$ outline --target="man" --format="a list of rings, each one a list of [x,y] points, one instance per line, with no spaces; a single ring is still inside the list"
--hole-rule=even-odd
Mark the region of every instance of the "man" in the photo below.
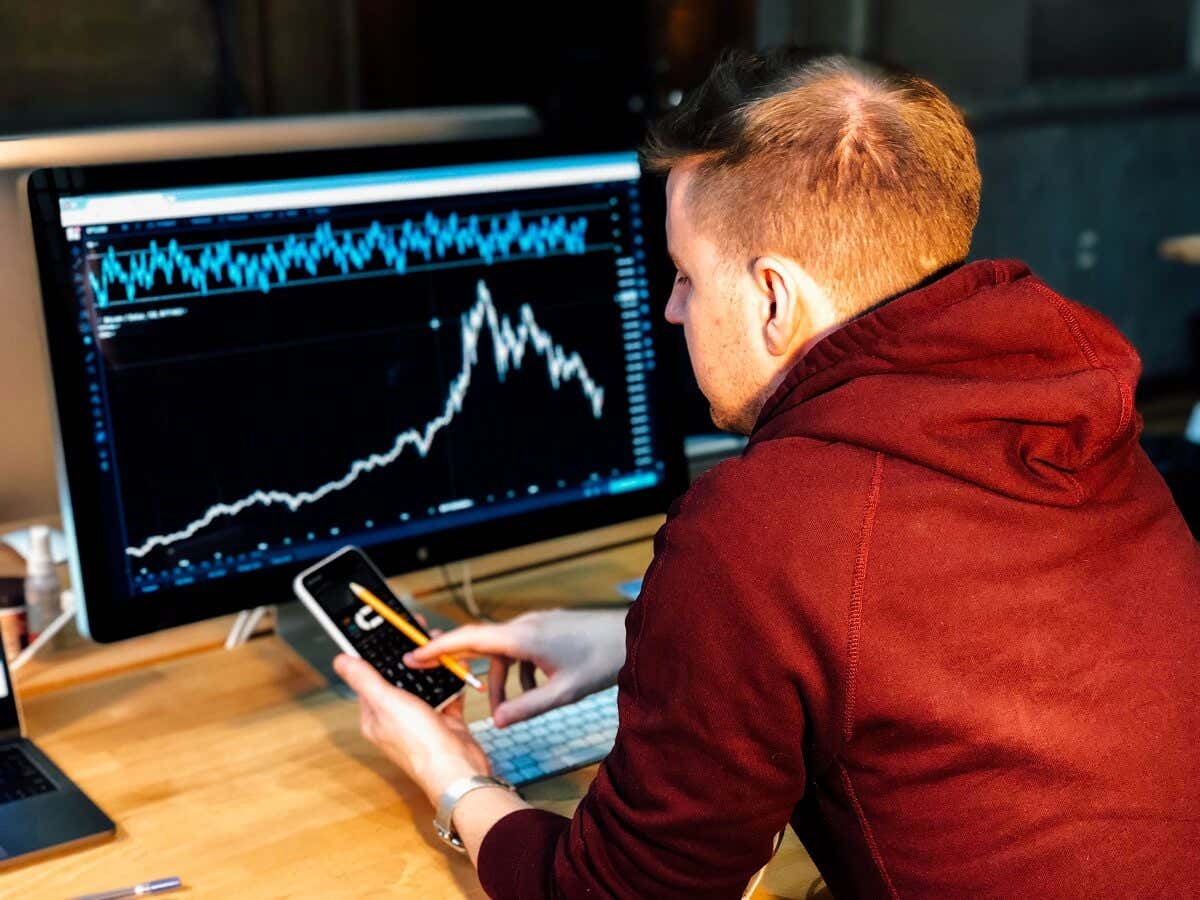
[[[980,180],[971,136],[947,98],[929,83],[830,58],[813,62],[785,53],[731,57],[655,131],[644,154],[651,168],[669,172],[667,234],[678,273],[665,315],[684,328],[695,373],[719,426],[750,435],[744,454],[701,477],[667,516],[639,599],[625,617],[556,612],[456,630],[413,655],[424,666],[446,651],[493,655],[492,694],[497,722],[511,722],[617,681],[621,724],[616,744],[572,820],[533,810],[501,787],[466,793],[452,817],[489,893],[497,897],[737,897],[790,821],[837,897],[1005,897],[1200,896],[1199,551],[1164,485],[1138,445],[1137,354],[1103,317],[1058,295],[1016,261],[963,262],[978,212]],[[340,658],[339,670],[362,697],[363,730],[436,801],[458,779],[487,769],[457,714],[438,716],[355,660]],[[547,684],[505,701],[502,679],[513,660],[550,675]]]

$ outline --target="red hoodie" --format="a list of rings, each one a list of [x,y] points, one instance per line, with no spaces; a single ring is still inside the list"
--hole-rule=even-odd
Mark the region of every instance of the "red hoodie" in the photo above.
[[[886,304],[828,336],[808,353],[765,406],[744,455],[707,473],[677,502],[658,536],[643,591],[627,619],[627,661],[619,676],[620,731],[614,747],[572,820],[533,810],[512,813],[488,832],[478,861],[481,881],[492,897],[736,897],[770,853],[773,834],[791,821],[837,897],[1200,897],[1200,553],[1166,488],[1136,441],[1141,423],[1132,403],[1140,366],[1136,353],[1101,315],[1061,298],[1017,262],[980,261]]]

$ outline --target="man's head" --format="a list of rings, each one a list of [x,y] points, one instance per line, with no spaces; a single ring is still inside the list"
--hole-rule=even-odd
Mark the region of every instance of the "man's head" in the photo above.
[[[697,379],[719,427],[749,433],[766,399],[799,356],[820,337],[884,299],[965,258],[978,213],[980,181],[973,140],[956,108],[936,86],[914,76],[894,74],[838,57],[812,59],[793,49],[762,56],[734,54],[721,61],[703,84],[654,128],[642,152],[648,170],[667,174],[667,236],[677,275],[666,318],[683,326]]]

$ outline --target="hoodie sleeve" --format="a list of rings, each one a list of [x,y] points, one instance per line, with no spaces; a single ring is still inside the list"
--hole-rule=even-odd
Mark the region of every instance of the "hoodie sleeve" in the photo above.
[[[627,618],[627,660],[618,678],[620,726],[615,745],[571,820],[541,811],[525,809],[503,818],[488,832],[480,852],[478,875],[492,898],[609,897],[707,898],[740,896],[750,877],[770,858],[773,836],[784,827],[805,786],[803,705],[787,667],[767,603],[755,603],[754,589],[723,549],[741,542],[739,536],[691,525],[682,517],[669,521],[656,538],[656,552],[641,595]]]

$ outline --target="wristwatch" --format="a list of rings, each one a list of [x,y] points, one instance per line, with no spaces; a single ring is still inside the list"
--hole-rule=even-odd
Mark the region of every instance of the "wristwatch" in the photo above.
[[[441,795],[433,823],[437,835],[448,844],[460,852],[466,853],[466,849],[453,826],[452,819],[454,810],[460,800],[468,793],[478,788],[498,786],[517,794],[517,789],[504,779],[489,775],[474,775],[461,778],[451,783]]]

